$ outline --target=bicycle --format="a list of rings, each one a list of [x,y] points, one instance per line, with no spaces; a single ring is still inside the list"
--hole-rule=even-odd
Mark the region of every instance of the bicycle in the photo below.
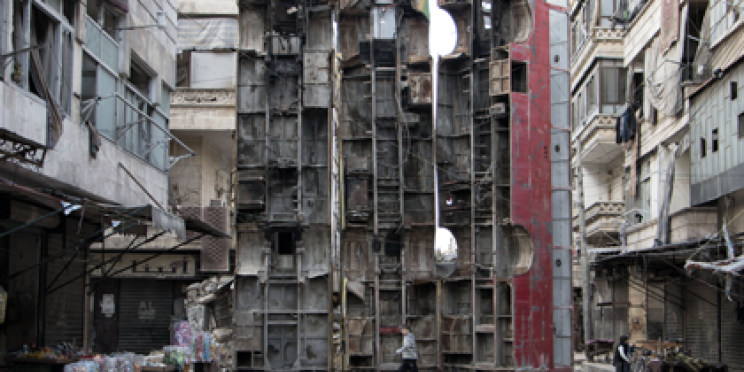
[[[633,349],[630,365],[630,372],[650,372],[648,368],[649,364],[652,360],[653,351],[641,347],[637,347]]]

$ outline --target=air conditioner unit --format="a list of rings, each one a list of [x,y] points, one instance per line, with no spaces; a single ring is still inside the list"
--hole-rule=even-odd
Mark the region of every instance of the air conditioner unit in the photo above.
[[[217,199],[211,199],[210,202],[210,207],[225,207],[225,203],[223,200]]]

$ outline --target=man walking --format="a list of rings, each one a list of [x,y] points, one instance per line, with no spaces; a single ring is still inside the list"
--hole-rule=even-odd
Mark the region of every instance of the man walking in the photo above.
[[[624,335],[620,337],[618,345],[615,351],[615,354],[613,359],[613,363],[615,366],[617,372],[630,372],[630,347],[628,343],[628,335]]]
[[[418,372],[417,365],[417,356],[415,340],[414,334],[410,333],[410,329],[406,324],[401,327],[401,332],[403,336],[403,347],[397,350],[397,354],[402,354],[403,360],[398,372],[404,372],[409,371],[414,372]]]

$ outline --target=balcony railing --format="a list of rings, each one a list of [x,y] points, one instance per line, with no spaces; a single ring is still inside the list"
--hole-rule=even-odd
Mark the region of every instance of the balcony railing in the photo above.
[[[86,23],[85,39],[87,49],[103,62],[113,69],[117,69],[119,58],[119,44],[111,37],[97,24],[89,17],[85,15]]]
[[[586,229],[587,241],[588,244],[599,244],[604,245],[617,242],[619,230],[621,226],[622,222],[619,218],[625,212],[625,203],[620,201],[599,201],[594,203],[585,210]],[[579,228],[579,221],[578,216],[574,216],[574,229],[576,232]]]
[[[577,130],[577,134],[573,141],[581,141],[582,149],[582,161],[586,163],[608,163],[615,159],[623,153],[621,145],[616,143],[616,128],[615,130],[616,117],[609,114],[595,114],[589,118],[589,124]]]

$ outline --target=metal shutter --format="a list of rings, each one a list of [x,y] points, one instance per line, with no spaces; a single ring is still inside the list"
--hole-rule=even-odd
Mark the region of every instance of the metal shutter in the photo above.
[[[730,372],[744,372],[744,353],[741,352],[744,350],[744,323],[741,323],[736,320],[736,310],[737,302],[732,302],[724,297],[721,308],[721,336],[722,362],[727,364]]]
[[[700,358],[710,362],[714,362],[718,361],[718,346],[719,342],[718,321],[718,311],[717,307],[718,295],[717,290],[706,285],[698,280],[703,279],[692,278],[686,281],[686,287],[687,293],[685,293],[686,310],[685,323],[685,344],[692,352],[693,357]]]
[[[73,254],[52,261],[46,265],[46,286],[50,289],[60,288],[47,296],[45,300],[44,341],[46,345],[53,346],[65,342],[71,343],[75,341],[76,346],[81,346],[83,342],[84,324],[85,282],[83,276],[72,282],[67,282],[84,273],[86,268],[84,261],[85,257],[85,248],[80,246],[80,252],[70,264],[65,268]],[[93,233],[91,228],[83,228],[78,236],[77,223],[70,223],[66,219],[66,233],[49,233],[48,238],[47,256],[58,256],[65,248],[73,245],[82,237]]]
[[[682,288],[680,287],[680,283],[676,282],[677,283],[669,283],[665,284],[665,297],[666,299],[664,307],[665,338],[670,339],[679,339],[684,338],[684,310],[679,306],[684,304],[685,298],[690,297],[684,295]]]
[[[170,324],[173,307],[173,282],[166,280],[123,279],[121,282],[120,297],[119,351],[128,351],[140,353],[148,353],[153,350],[162,349],[163,346],[171,344],[170,329]]]

